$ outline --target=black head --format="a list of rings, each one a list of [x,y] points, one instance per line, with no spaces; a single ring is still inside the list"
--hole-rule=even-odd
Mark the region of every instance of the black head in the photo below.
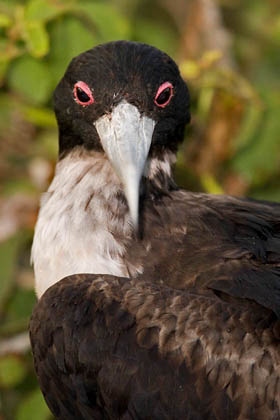
[[[150,155],[159,155],[166,149],[176,151],[178,143],[182,140],[185,125],[190,121],[189,105],[190,101],[187,86],[180,76],[178,68],[174,61],[164,53],[154,47],[139,43],[124,41],[118,41],[100,45],[85,52],[72,60],[65,74],[54,93],[55,110],[59,127],[59,149],[60,157],[63,157],[76,146],[82,146],[89,150],[103,150],[94,122],[104,114],[109,114],[115,106],[123,100],[137,107],[140,113],[149,117],[157,122],[153,134]]]

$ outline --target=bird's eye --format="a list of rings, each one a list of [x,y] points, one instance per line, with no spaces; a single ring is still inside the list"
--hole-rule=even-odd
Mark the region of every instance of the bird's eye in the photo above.
[[[83,106],[86,106],[92,104],[94,101],[94,99],[91,91],[88,85],[85,83],[81,81],[80,81],[76,83],[74,87],[74,96],[77,103]]]
[[[169,82],[164,82],[159,88],[155,97],[154,101],[157,106],[163,108],[168,105],[173,95],[173,85]]]

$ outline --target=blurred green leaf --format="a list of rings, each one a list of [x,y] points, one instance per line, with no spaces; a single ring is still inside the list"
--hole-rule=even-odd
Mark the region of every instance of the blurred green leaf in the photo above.
[[[273,185],[268,187],[266,186],[263,190],[262,188],[258,188],[255,190],[253,189],[251,194],[249,195],[252,197],[256,199],[265,200],[271,201],[280,202],[280,192],[279,183],[276,183],[276,185]]]
[[[0,133],[3,132],[1,133],[8,131],[9,127],[11,124],[11,118],[12,114],[16,108],[17,107],[17,103],[15,99],[11,96],[13,95],[5,94],[3,93],[0,97]]]
[[[4,242],[0,243],[0,264],[1,270],[0,293],[0,310],[3,303],[13,284],[13,280],[14,272],[16,264],[16,260],[20,241],[19,234],[9,239]]]
[[[44,25],[44,24],[39,21],[35,21],[31,22],[26,22],[26,32],[25,37],[26,35],[27,46],[29,51],[32,56],[37,57],[41,57],[47,54],[49,50],[49,37]]]
[[[41,0],[30,0],[27,4],[25,10],[25,18],[30,21],[41,21],[45,22],[55,18],[68,8],[67,4],[59,1]],[[69,0],[68,5],[72,3]]]
[[[2,190],[3,196],[10,196],[19,192],[26,193],[35,193],[36,191],[34,185],[30,179],[30,178],[26,176],[27,177],[23,177],[19,180],[20,179],[11,179],[7,181],[4,185]]]
[[[48,109],[44,108],[37,108],[29,106],[23,106],[22,109],[24,115],[27,121],[31,122],[32,123],[37,126],[44,127],[56,127],[57,125],[55,117],[54,112]]]
[[[280,13],[279,16],[277,16],[274,23],[271,28],[271,33],[274,40],[275,41],[279,43],[280,43]]]
[[[53,75],[54,81],[54,87],[64,74],[67,67],[73,57],[88,49],[93,48],[95,41],[95,37],[92,31],[86,28],[78,18],[66,16],[60,20],[53,23],[50,32],[52,46],[49,57],[49,67]]]
[[[248,180],[255,185],[264,183],[279,167],[280,157],[279,141],[280,125],[279,111],[280,109],[280,99],[277,93],[267,91],[263,94],[267,107],[266,112],[262,115],[262,119],[257,115],[257,120],[258,124],[251,138],[250,142],[246,143],[244,147],[239,151],[233,159],[232,164],[234,170],[240,173]]]
[[[210,174],[201,174],[200,179],[202,185],[204,189],[207,193],[214,194],[222,194],[224,193],[223,189],[218,183],[216,179]]]
[[[9,27],[12,23],[12,19],[8,16],[4,14],[0,13],[0,27]]]
[[[188,79],[193,79],[197,78],[200,74],[200,67],[198,62],[194,60],[184,60],[180,65],[180,71],[182,75],[183,78]]]
[[[84,1],[77,3],[76,8],[77,11],[82,13],[86,19],[90,19],[94,26],[98,30],[98,34],[100,34],[100,41],[103,42],[121,39],[128,39],[130,36],[130,30],[131,32],[130,24],[127,18],[121,14],[119,10],[111,3],[106,2],[102,3],[97,1],[96,3],[87,1],[87,2]]]
[[[30,319],[30,313],[28,317],[26,317],[11,321],[8,321],[0,325],[0,336],[3,337],[9,337],[16,334],[21,333],[28,330],[28,327]]]
[[[26,370],[24,362],[20,358],[10,355],[0,358],[0,386],[8,388],[13,387],[21,382],[26,374]]]
[[[1,39],[0,42],[0,85],[1,83],[1,82],[5,76],[6,73],[10,62],[10,58],[7,53],[7,40]]]
[[[19,407],[15,420],[46,420],[50,418],[50,412],[39,389],[32,392],[24,399]]]
[[[214,88],[210,87],[205,87],[201,89],[200,88],[200,93],[199,95],[197,108],[197,112],[201,120],[206,120],[208,116],[212,102],[215,91]]]
[[[10,303],[7,307],[6,314],[6,321],[13,321],[23,319],[29,317],[36,302],[35,291],[21,288],[17,288],[13,295],[13,298]]]
[[[4,78],[7,72],[10,60],[6,59],[1,59],[0,57],[0,85],[1,83],[1,82]]]
[[[51,80],[51,76],[47,65],[43,62],[27,56],[17,59],[11,68],[8,79],[10,85],[12,89],[20,94],[32,103],[39,104],[45,103],[49,98],[51,94],[50,90]]]
[[[160,23],[154,20],[143,19],[140,21],[136,20],[135,25],[135,40],[141,42],[153,45],[160,49],[161,49],[168,53],[173,58],[176,50],[176,38],[173,31],[166,31],[166,27],[164,23]]]
[[[245,114],[238,134],[234,142],[234,146],[236,150],[240,150],[240,149],[248,144],[251,140],[261,123],[263,116],[263,110],[260,106],[253,103],[248,106]]]

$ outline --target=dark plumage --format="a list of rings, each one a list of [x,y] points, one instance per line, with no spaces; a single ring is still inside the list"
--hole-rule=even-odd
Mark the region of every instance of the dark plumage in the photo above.
[[[137,106],[146,115],[158,121],[153,137],[153,146],[150,153],[161,155],[163,147],[176,152],[178,144],[183,138],[184,126],[190,121],[189,104],[189,95],[186,85],[181,78],[176,64],[164,53],[147,45],[123,41],[98,46],[73,59],[69,66],[65,75],[57,87],[54,94],[55,107],[59,128],[59,152],[61,158],[79,144],[88,150],[103,150],[97,132],[92,130],[92,122],[104,114],[111,112],[114,106],[124,98],[130,103]],[[95,105],[87,109],[77,107],[70,103],[69,92],[72,92],[74,84],[82,77],[83,81],[94,87]],[[167,80],[171,81],[174,85],[175,94],[172,106],[161,109],[155,107],[154,100],[158,87]]]
[[[120,262],[124,276],[112,275],[114,268],[100,274],[92,269],[91,274],[74,274],[52,284],[39,300],[31,318],[30,333],[36,371],[41,389],[50,408],[57,419],[112,419],[273,420],[280,419],[280,204],[230,197],[190,193],[177,188],[169,171],[171,154],[175,152],[189,118],[189,94],[174,62],[163,53],[152,47],[136,43],[116,42],[94,48],[73,60],[55,93],[55,104],[60,136],[60,164],[90,157],[94,164],[79,174],[66,196],[77,197],[77,188],[92,171],[92,184],[106,166],[106,184],[113,186],[111,195],[102,189],[84,188],[85,198],[77,216],[80,224],[82,214],[87,213],[87,228],[100,244],[104,234],[110,232],[117,244],[113,251],[93,255],[98,265],[100,256],[108,258],[108,268],[114,260]],[[104,151],[107,146],[94,123],[117,107],[123,99],[140,109],[140,123],[155,121],[150,149],[140,188],[139,224],[135,232],[128,217],[132,209],[125,186],[126,181],[121,173],[122,184],[117,180]],[[85,82],[94,91],[87,107],[73,101],[73,88],[78,81]],[[168,89],[160,99],[164,103],[169,97],[170,102],[162,109],[155,101],[158,87],[169,81],[174,91],[171,100]],[[44,243],[40,235],[40,222],[47,212],[43,209],[40,214],[34,242],[34,265]],[[76,223],[67,205],[63,211],[63,227],[71,230]],[[65,234],[65,249],[70,247],[78,261],[81,251]],[[104,226],[98,225],[98,216],[92,213],[94,207],[106,215]],[[60,187],[58,173],[56,182],[50,190],[49,204]],[[62,234],[58,227],[53,245]],[[41,272],[37,265],[36,279],[40,279]],[[135,108],[127,107],[133,116]]]

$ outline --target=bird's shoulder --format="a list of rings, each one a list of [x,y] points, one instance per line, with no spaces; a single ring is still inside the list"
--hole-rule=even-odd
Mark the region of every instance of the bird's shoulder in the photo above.
[[[246,238],[257,234],[262,239],[266,239],[272,235],[279,235],[280,229],[280,203],[257,200],[224,195],[216,195],[210,194],[189,192],[181,189],[172,191],[168,194],[164,194],[155,199],[153,197],[145,200],[143,214],[143,229],[150,229],[154,226],[160,235],[170,233],[170,229],[175,229],[174,233],[181,228],[192,240],[197,232],[204,233],[209,235],[223,238],[228,237],[233,239],[238,235]]]
[[[251,299],[272,310],[280,316],[280,204],[248,199],[244,199],[227,196],[219,196],[187,192],[183,190],[178,190],[157,200],[147,200],[143,212],[143,237],[128,249],[128,260],[140,262],[144,268],[144,276],[154,282],[163,283],[177,288],[193,290],[211,289],[222,298],[233,297]]]

